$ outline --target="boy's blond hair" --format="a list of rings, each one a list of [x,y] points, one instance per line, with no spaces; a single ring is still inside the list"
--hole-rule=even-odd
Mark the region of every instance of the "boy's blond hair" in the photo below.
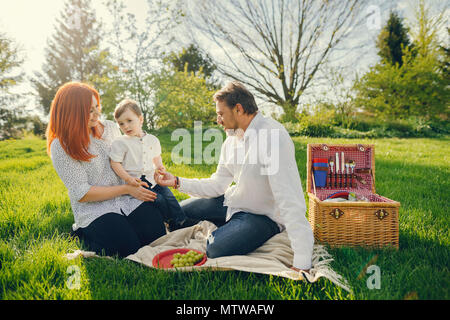
[[[142,112],[137,103],[137,102],[131,99],[123,99],[117,106],[114,112],[114,118],[117,120],[126,110],[130,110],[135,113],[138,117],[142,116]]]

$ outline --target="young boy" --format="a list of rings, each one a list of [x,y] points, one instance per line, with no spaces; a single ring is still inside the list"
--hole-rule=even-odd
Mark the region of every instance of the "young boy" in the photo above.
[[[160,209],[171,231],[181,228],[186,219],[185,215],[178,202],[168,187],[164,187],[157,185],[154,179],[154,173],[162,174],[165,170],[161,156],[161,146],[157,137],[146,133],[142,130],[143,118],[142,112],[135,101],[126,99],[119,103],[115,111],[114,116],[121,130],[125,135],[116,139],[112,142],[110,155],[111,165],[116,174],[128,184],[137,186],[142,185],[142,181],[147,183],[149,189],[158,194],[155,203]]]

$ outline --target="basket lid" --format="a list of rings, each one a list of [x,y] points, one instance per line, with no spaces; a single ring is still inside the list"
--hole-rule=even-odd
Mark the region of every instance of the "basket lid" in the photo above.
[[[329,192],[342,190],[363,191],[369,191],[375,194],[375,146],[366,144],[307,144],[307,192],[312,193],[325,189]],[[327,182],[329,181],[330,167],[330,159],[333,160],[333,171],[335,175],[337,168],[338,178],[342,170],[342,164],[344,161],[344,175],[347,171],[345,164],[353,160],[355,165],[354,172],[354,188],[349,187],[340,187],[339,184],[335,188],[334,183],[335,177],[332,178],[333,184],[331,187],[319,188],[314,189],[313,163],[328,163],[327,172]],[[349,173],[351,173],[351,168],[348,166]],[[339,167],[335,166],[339,161]],[[342,157],[344,160],[342,163]]]

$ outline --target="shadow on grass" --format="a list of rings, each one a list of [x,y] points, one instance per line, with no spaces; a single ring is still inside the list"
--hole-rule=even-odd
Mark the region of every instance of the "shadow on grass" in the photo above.
[[[378,249],[352,248],[348,247],[329,249],[334,258],[333,268],[348,280],[357,299],[369,299],[378,300],[393,299],[397,300],[410,299],[448,299],[449,275],[448,262],[450,257],[448,245],[439,244],[434,241],[421,238],[410,233],[400,232],[400,249]],[[376,275],[374,270],[368,267],[376,265],[379,269],[379,289],[373,286]]]

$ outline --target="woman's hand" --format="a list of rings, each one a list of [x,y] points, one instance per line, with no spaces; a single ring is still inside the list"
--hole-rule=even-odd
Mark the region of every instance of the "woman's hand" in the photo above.
[[[174,176],[168,172],[164,172],[161,174],[157,174],[157,172],[155,172],[155,181],[156,181],[158,185],[162,186],[171,187],[175,187],[176,185],[176,180],[175,176]]]
[[[147,202],[153,202],[157,199],[157,194],[147,189],[140,185],[139,186],[125,185],[128,189],[128,194],[139,200]]]

